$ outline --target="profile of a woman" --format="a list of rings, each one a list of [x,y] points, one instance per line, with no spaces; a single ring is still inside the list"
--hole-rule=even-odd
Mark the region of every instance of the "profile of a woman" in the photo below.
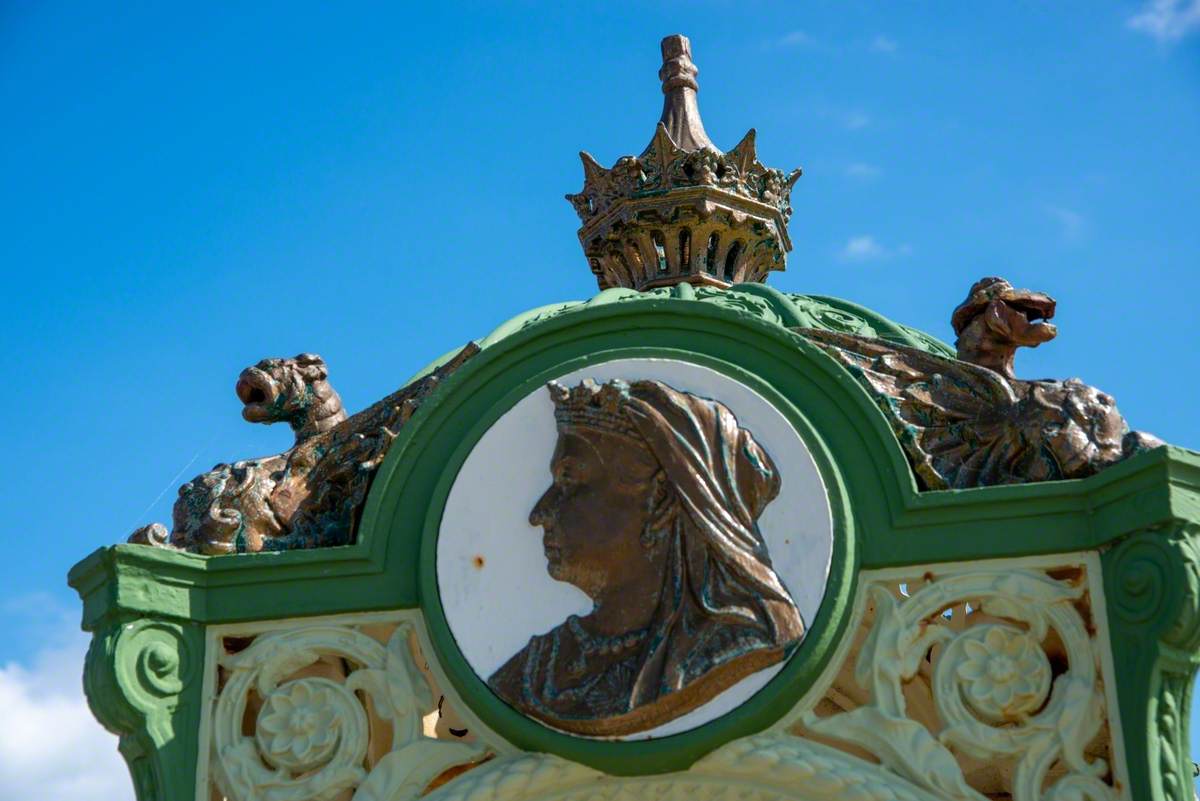
[[[779,493],[782,478],[767,452],[723,404],[648,380],[629,382],[615,380],[600,384],[588,381],[569,389],[554,382],[547,385],[554,403],[558,437],[550,465],[552,481],[530,513],[530,524],[541,528],[550,577],[576,585],[594,601],[590,614],[570,617],[545,634],[535,636],[488,679],[489,686],[510,705],[556,728],[592,736],[616,736],[651,729],[698,707],[738,681],[783,659],[802,638],[804,626],[792,597],[773,568],[756,520]]]

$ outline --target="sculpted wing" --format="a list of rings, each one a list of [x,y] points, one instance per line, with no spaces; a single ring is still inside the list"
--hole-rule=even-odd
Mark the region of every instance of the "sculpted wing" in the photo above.
[[[1020,399],[1011,382],[993,370],[882,340],[813,329],[795,329],[843,364],[871,393],[887,417],[921,481],[929,489],[963,488],[986,484],[1013,483],[1058,477],[1053,457],[1045,453],[1018,419]]]

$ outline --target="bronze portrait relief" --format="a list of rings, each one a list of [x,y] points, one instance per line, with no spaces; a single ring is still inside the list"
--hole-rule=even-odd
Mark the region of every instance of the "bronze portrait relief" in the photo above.
[[[552,578],[578,586],[594,603],[591,613],[571,616],[548,632],[536,636],[489,677],[488,685],[511,706],[558,729],[591,736],[619,736],[651,729],[698,708],[744,678],[785,659],[804,636],[804,623],[791,595],[775,571],[757,522],[765,507],[779,494],[782,479],[771,456],[725,405],[651,380],[594,382],[587,380],[572,389],[550,382],[558,435],[550,466],[551,483],[529,513],[529,524],[542,529],[546,568]]]

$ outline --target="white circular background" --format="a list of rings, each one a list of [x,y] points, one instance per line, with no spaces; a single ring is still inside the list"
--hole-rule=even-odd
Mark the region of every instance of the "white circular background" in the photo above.
[[[591,599],[574,586],[552,579],[547,572],[541,529],[528,524],[529,512],[550,483],[549,463],[557,437],[552,401],[543,386],[524,398],[492,425],[470,453],[457,476],[444,508],[437,546],[437,573],[440,596],[447,622],[465,659],[483,681],[538,634],[546,633],[572,614],[583,616],[591,611]],[[686,362],[657,359],[621,359],[561,375],[557,380],[569,387],[588,377],[598,381],[655,379],[677,389],[723,402],[767,450],[781,473],[781,493],[762,513],[759,523],[775,569],[791,593],[807,627],[811,625],[824,593],[832,550],[832,518],[825,488],[809,450],[781,413],[750,388],[711,369]],[[659,737],[692,729],[735,708],[764,686],[781,668],[782,663],[748,677],[700,707],[661,726],[620,739]]]

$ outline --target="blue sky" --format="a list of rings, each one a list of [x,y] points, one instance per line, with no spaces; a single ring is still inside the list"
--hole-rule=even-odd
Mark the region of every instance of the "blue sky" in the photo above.
[[[530,307],[589,296],[596,290],[576,240],[577,217],[562,196],[581,187],[580,148],[607,164],[646,145],[660,109],[658,40],[672,32],[689,34],[700,70],[700,104],[710,137],[727,149],[755,126],[763,162],[806,170],[794,192],[789,271],[770,280],[782,290],[842,296],[950,340],[949,314],[976,278],[995,273],[1058,298],[1060,339],[1017,358],[1019,375],[1081,378],[1112,393],[1131,424],[1180,445],[1200,448],[1196,413],[1200,231],[1200,2],[816,4],[734,2],[463,5],[233,5],[5,3],[0,9],[0,175],[0,257],[8,290],[0,296],[0,349],[16,376],[0,395],[8,451],[1,467],[7,628],[0,645],[0,703],[27,703],[30,717],[60,731],[79,711],[76,687],[46,679],[78,656],[77,603],[63,581],[70,564],[146,522],[168,520],[177,484],[217,462],[281,450],[290,432],[242,423],[232,385],[240,368],[265,356],[318,351],[351,411],[391,391],[424,363]],[[0,795],[33,798],[28,758],[0,743]],[[108,798],[110,776],[83,772],[54,798]]]

